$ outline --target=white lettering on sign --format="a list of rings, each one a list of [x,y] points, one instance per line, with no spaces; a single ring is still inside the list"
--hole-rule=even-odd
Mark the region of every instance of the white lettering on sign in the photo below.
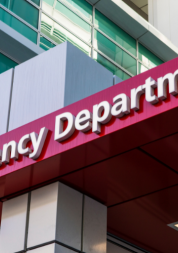
[[[4,162],[4,164],[8,164],[10,160],[11,159],[18,160],[19,154],[24,155],[22,156],[27,156],[32,159],[36,160],[40,155],[42,151],[48,132],[48,130],[46,127],[42,127],[44,128],[41,128],[39,135],[37,133],[33,132],[29,134],[24,135],[19,141],[19,143],[17,143],[14,141],[10,141],[10,142],[3,145],[3,150],[0,150],[0,167]],[[31,148],[27,147],[27,143],[31,141],[32,142],[33,150]]]
[[[76,117],[68,112],[56,116],[55,131],[55,135],[54,140],[61,142],[67,139],[74,133],[75,129],[79,131],[86,132],[92,129],[92,132],[99,134],[101,133],[101,124],[105,124],[109,122],[113,116],[117,118],[120,118],[126,115],[130,114],[130,109],[137,111],[140,109],[140,99],[141,95],[145,93],[145,100],[153,105],[159,102],[159,99],[163,100],[167,98],[167,85],[169,85],[169,93],[175,96],[178,94],[178,70],[173,73],[175,74],[170,73],[164,76],[157,79],[157,83],[153,78],[150,77],[146,79],[145,84],[138,86],[137,88],[131,89],[130,98],[124,93],[118,95],[113,98],[113,106],[107,101],[103,101],[100,103],[93,106],[93,113],[86,109],[79,112]],[[67,121],[67,128],[63,131],[63,125],[64,121]],[[157,97],[154,92],[156,87],[158,94]]]

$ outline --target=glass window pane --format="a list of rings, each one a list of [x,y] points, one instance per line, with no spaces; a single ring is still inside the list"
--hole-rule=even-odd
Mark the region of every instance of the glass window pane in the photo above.
[[[14,29],[18,32],[22,34],[24,36],[32,41],[32,42],[37,43],[37,33],[33,30],[14,17],[1,8],[0,9],[0,20],[2,21]]]
[[[81,41],[80,40],[58,24],[48,17],[46,15],[42,14],[41,21],[41,32],[54,41],[58,44],[60,44],[66,40],[70,42],[81,50],[85,53],[90,56],[91,54],[91,48],[83,42]]]
[[[163,63],[163,61],[161,60],[155,55],[143,46],[144,45],[139,44],[139,60],[140,60],[147,66],[149,67],[147,68],[152,68],[157,66]]]
[[[119,77],[123,80],[129,79],[130,77],[130,76],[120,69],[105,58],[101,55],[95,51],[94,52],[94,59],[99,63],[109,70],[110,71],[115,75]]]
[[[40,6],[40,0],[30,0],[33,2],[37,5]]]
[[[51,42],[45,38],[41,36],[40,37],[40,47],[44,49],[45,50],[47,50],[56,46],[56,45]]]
[[[136,40],[131,37],[130,35],[125,32],[119,27],[110,20],[105,16],[98,11],[96,9],[95,14],[95,26],[107,35],[114,40],[123,47],[135,56],[136,56]]]
[[[91,26],[77,15],[65,6],[59,2],[57,0],[54,11],[53,9],[54,8],[45,3],[43,3],[43,7],[44,11],[45,11],[56,20],[74,33],[79,37],[80,37],[88,43],[91,43]]]
[[[10,69],[16,67],[14,66],[18,65],[17,63],[10,59],[6,56],[0,53],[0,74]]]
[[[107,56],[120,65],[132,74],[135,75],[137,74],[137,67],[136,60],[125,52],[104,36],[102,34],[95,30],[94,38],[95,37],[94,43],[94,47],[102,52]]]
[[[25,194],[18,197],[9,200],[4,202],[3,205],[1,222],[0,239],[0,252],[17,252],[23,250],[24,250],[25,232],[26,225],[27,205],[28,196],[29,195]]]
[[[37,9],[33,6],[24,0],[0,0],[0,3],[3,4],[10,10],[30,24],[36,28],[38,28],[38,19],[39,13],[38,9]]]
[[[90,4],[83,0],[60,0],[63,2],[71,9],[78,13],[78,15],[79,15],[84,18],[88,20],[90,22],[92,22],[92,6]]]
[[[149,70],[149,69],[145,67],[145,66],[140,63],[139,64],[139,74],[144,72],[148,70]]]

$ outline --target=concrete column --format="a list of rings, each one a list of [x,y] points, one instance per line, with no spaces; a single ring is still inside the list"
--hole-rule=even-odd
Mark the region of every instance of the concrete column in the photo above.
[[[178,46],[178,38],[177,29],[178,17],[177,13],[178,5],[178,1],[176,0],[148,0],[148,21],[156,28],[162,33],[176,46]]]
[[[107,230],[106,226],[107,216],[107,207],[96,201],[69,187],[63,184],[57,182],[52,184],[42,187],[31,192],[6,201],[3,203],[0,235],[0,253],[28,252],[31,253],[70,253],[75,252],[98,253],[106,253],[106,238]]]

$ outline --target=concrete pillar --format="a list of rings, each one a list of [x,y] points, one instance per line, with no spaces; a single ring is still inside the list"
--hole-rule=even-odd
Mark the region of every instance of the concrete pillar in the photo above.
[[[148,0],[148,21],[156,28],[168,38],[174,45],[178,47],[178,36],[177,29],[178,17],[177,13],[178,5],[178,1],[176,0]]]
[[[98,202],[67,186],[58,182],[45,186],[30,192],[6,201],[3,203],[2,212],[0,236],[0,253],[28,252],[31,253],[70,253],[75,252],[98,253],[106,253],[106,238],[107,230],[106,226],[107,216],[107,208]]]

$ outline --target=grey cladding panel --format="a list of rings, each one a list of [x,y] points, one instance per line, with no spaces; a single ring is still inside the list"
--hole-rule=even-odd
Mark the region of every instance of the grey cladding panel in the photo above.
[[[67,43],[67,52],[66,75],[65,96],[65,100],[64,102],[65,106],[75,102],[93,94],[96,93],[113,85],[113,74],[101,65],[96,62],[70,43]]]
[[[57,240],[74,248],[80,250],[81,248],[81,238],[82,216],[82,194],[67,186],[63,184],[59,183],[58,202],[57,220],[56,235],[56,240]]]
[[[66,48],[67,44],[64,43],[50,50],[39,55],[20,65],[15,68],[12,99],[11,108],[9,130],[11,130],[37,119],[61,108],[64,106],[64,91],[65,83],[66,61]]]
[[[1,74],[0,75],[0,91],[1,97],[0,101],[1,115],[0,132],[0,135],[6,133],[7,129],[8,119],[9,105],[10,101],[11,87],[12,81],[13,69],[11,69]]]

